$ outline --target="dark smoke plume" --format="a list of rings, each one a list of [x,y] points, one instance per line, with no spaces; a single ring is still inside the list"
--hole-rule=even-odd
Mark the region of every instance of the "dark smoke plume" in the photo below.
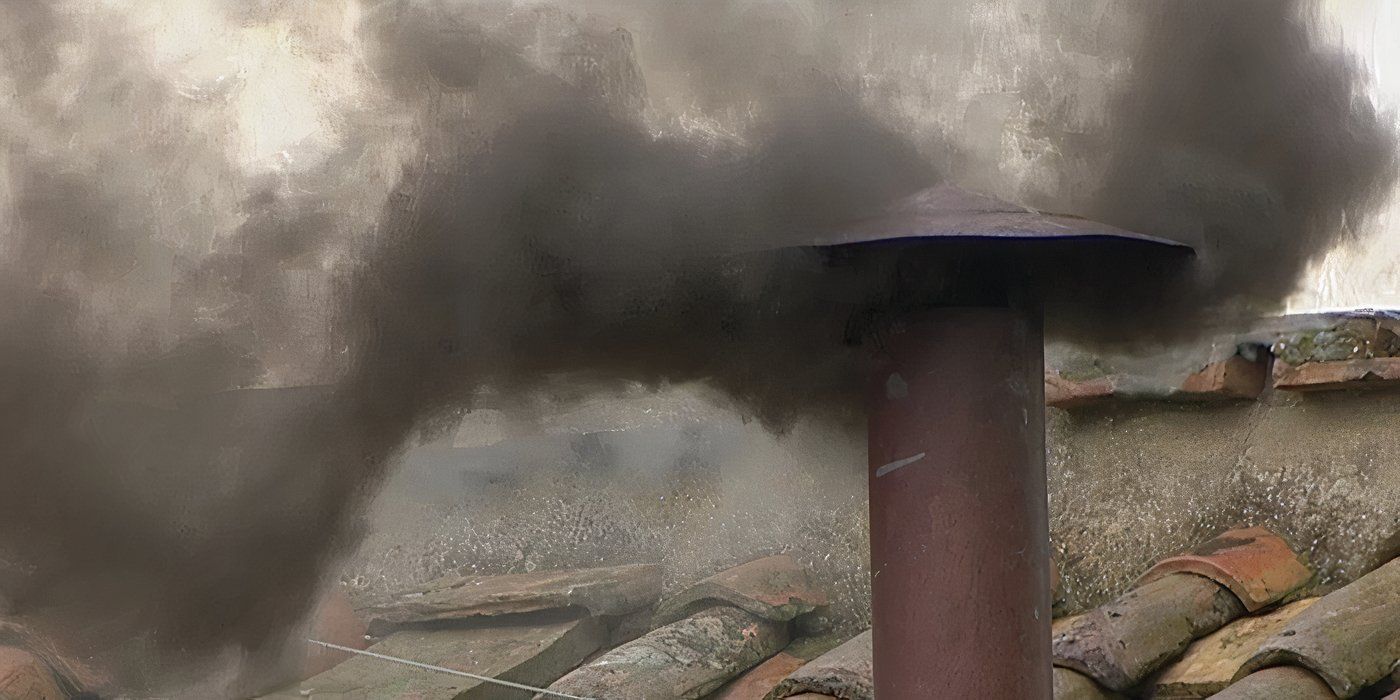
[[[361,508],[401,448],[468,408],[568,400],[627,381],[710,384],[771,427],[849,407],[865,342],[907,283],[887,261],[866,265],[808,249],[766,254],[936,182],[995,179],[995,168],[937,135],[915,142],[843,66],[845,4],[695,3],[629,3],[612,8],[635,33],[553,8],[384,2],[368,7],[356,34],[377,93],[349,122],[342,149],[296,185],[247,180],[214,146],[192,139],[202,112],[145,71],[120,36],[87,36],[40,10],[22,14],[30,33],[12,78],[31,121],[4,128],[12,147],[0,317],[0,454],[0,559],[16,573],[3,592],[17,615],[100,657],[127,685],[191,682],[181,671],[233,647],[269,663],[356,535]],[[1361,77],[1350,59],[1323,49],[1289,3],[1169,4],[1111,9],[1144,36],[1105,132],[1061,144],[1082,191],[1045,190],[1040,196],[1062,208],[1199,245],[1204,266],[1199,281],[1170,291],[1196,308],[1285,295],[1303,268],[1393,184],[1394,143],[1360,92]],[[130,279],[164,215],[162,165],[189,152],[213,164],[198,172],[212,183],[237,181],[236,217],[172,220],[216,232],[181,248],[177,300],[154,310]],[[105,112],[124,104],[149,142],[142,162],[115,146],[73,155],[38,137],[39,125]],[[355,219],[354,181],[376,160],[375,139],[410,130],[415,147],[371,223]],[[335,306],[324,340],[307,328],[283,271],[316,263],[336,270]],[[75,109],[51,86],[62,74],[50,46],[92,42],[92,80]],[[237,391],[285,374],[321,384],[280,393]],[[901,6],[871,7],[872,27],[899,25]],[[196,90],[198,105],[217,104],[216,86]]]
[[[1142,43],[1131,52],[1132,83],[1117,95],[1104,135],[1092,142],[1093,150],[1108,157],[1099,188],[1075,207],[1078,213],[1126,228],[1189,242],[1199,253],[1193,282],[1160,292],[1151,322],[1171,335],[1186,333],[1203,318],[1226,313],[1234,317],[1276,309],[1282,299],[1297,290],[1307,266],[1345,237],[1356,235],[1371,212],[1393,194],[1397,174],[1396,135],[1366,96],[1364,77],[1356,60],[1339,48],[1326,48],[1315,34],[1318,8],[1313,3],[1248,0],[1241,2],[1152,3],[1135,11]],[[1103,320],[1088,317],[1077,324],[1082,328]],[[1070,157],[1093,158],[1083,151]]]

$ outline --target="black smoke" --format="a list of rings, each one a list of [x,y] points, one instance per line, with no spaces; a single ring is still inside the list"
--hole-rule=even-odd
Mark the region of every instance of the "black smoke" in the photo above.
[[[56,14],[24,10],[25,49],[7,48],[21,111],[61,136],[121,104],[141,136],[144,161],[115,146],[74,153],[38,137],[39,127],[7,128],[9,178],[0,317],[0,556],[24,574],[5,593],[17,614],[101,656],[126,685],[183,682],[178,673],[233,646],[266,662],[357,536],[361,509],[402,448],[473,406],[569,400],[628,381],[708,384],[778,431],[799,417],[851,411],[862,364],[885,322],[908,309],[911,291],[943,293],[963,263],[957,258],[788,249],[909,193],[940,182],[995,181],[997,169],[942,135],[916,138],[847,66],[838,21],[856,10],[844,5],[718,2],[617,5],[615,23],[546,6],[381,3],[368,6],[355,36],[373,97],[364,114],[349,115],[343,151],[296,185],[244,179],[217,149],[185,135],[199,133],[198,110],[146,72],[123,37],[80,32]],[[1395,140],[1364,96],[1364,77],[1351,58],[1324,45],[1292,2],[1093,5],[1099,22],[1130,31],[1130,74],[1115,91],[1104,129],[1059,140],[1064,166],[1082,186],[1038,193],[1051,206],[1197,245],[1200,271],[1166,290],[1108,271],[1112,300],[1166,305],[1178,333],[1194,314],[1283,297],[1306,264],[1358,224],[1394,183]],[[161,169],[196,152],[212,181],[240,181],[236,224],[182,248],[177,299],[162,307],[129,287],[165,202]],[[339,186],[360,176],[384,128],[411,130],[414,145],[372,221],[347,218],[356,202]],[[309,332],[282,270],[322,263],[335,275],[325,338]],[[76,107],[65,101],[57,45],[88,48],[90,81]],[[1123,303],[1073,313],[1064,328],[1097,336],[1120,325]],[[302,362],[319,385],[275,392],[250,390]],[[971,65],[977,53],[965,45],[943,57],[946,33],[901,48]],[[1040,267],[1073,271],[1068,287],[1085,288],[1115,257]],[[869,6],[876,27],[902,23],[901,6]],[[919,14],[920,23],[970,15],[963,3]]]
[[[1307,267],[1340,241],[1361,234],[1371,213],[1393,194],[1397,173],[1396,131],[1366,94],[1367,77],[1355,57],[1319,38],[1320,9],[1314,3],[1247,1],[1226,3],[1192,2],[1146,5],[1129,12],[1141,38],[1130,54],[1132,79],[1114,97],[1104,129],[1068,157],[1103,163],[1097,188],[1073,204],[1078,213],[1122,227],[1186,242],[1195,248],[1199,257],[1191,278],[1169,289],[1154,290],[1153,320],[1132,327],[1156,326],[1158,336],[1188,335],[1202,320],[1227,321],[1278,309],[1280,301],[1299,288]],[[1071,316],[1071,328],[1087,334],[1100,319]]]

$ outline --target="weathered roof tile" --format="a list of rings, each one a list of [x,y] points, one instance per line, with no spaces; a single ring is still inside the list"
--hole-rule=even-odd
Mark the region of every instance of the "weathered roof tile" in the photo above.
[[[478,626],[450,629],[407,629],[395,632],[369,648],[372,652],[499,679],[539,686],[553,682],[598,649],[606,638],[606,625],[595,617],[548,619],[508,626]],[[458,700],[501,697],[501,688],[478,680],[424,670],[376,658],[356,656],[294,687],[273,693],[268,698],[435,698]]]
[[[1166,667],[1149,682],[1154,700],[1171,700],[1209,697],[1230,685],[1243,665],[1259,648],[1263,642],[1318,599],[1309,598],[1296,601],[1266,614],[1241,618],[1212,633],[1193,642],[1179,659]]]
[[[1400,655],[1400,559],[1396,559],[1326,596],[1294,618],[1279,632],[1267,640],[1241,670],[1241,675],[1272,666],[1287,665],[1307,668],[1323,678],[1338,696],[1351,697],[1364,688],[1386,678]]]
[[[357,612],[367,624],[371,635],[380,636],[400,627],[466,620],[477,617],[524,613],[566,608],[582,608],[594,615],[621,615],[652,606],[661,593],[662,568],[654,563],[592,569],[554,571],[484,577],[446,577],[430,582],[421,589],[379,599],[362,606]]]
[[[1278,389],[1296,391],[1320,391],[1344,389],[1387,387],[1400,385],[1400,357],[1379,357],[1323,362],[1308,362],[1295,366],[1280,360],[1275,361],[1272,379],[1273,386]]]
[[[1267,366],[1263,359],[1253,361],[1236,354],[1225,360],[1211,363],[1186,378],[1175,395],[1176,398],[1193,399],[1255,399],[1263,392],[1267,377]]]
[[[1090,678],[1076,671],[1060,667],[1053,667],[1052,672],[1053,695],[1054,700],[1114,700],[1122,696],[1101,687]]]
[[[1057,408],[1067,409],[1099,402],[1113,397],[1116,390],[1114,380],[1110,377],[1099,377],[1080,381],[1067,378],[1056,372],[1046,372],[1044,378],[1044,393],[1046,405]]]
[[[769,620],[733,607],[720,606],[708,609],[662,627],[614,649],[566,675],[549,687],[552,691],[586,697],[622,700],[656,698],[691,700],[705,696],[732,678],[778,652],[788,643],[788,623]]]
[[[763,700],[790,674],[806,664],[837,646],[844,640],[825,633],[819,633],[815,636],[803,636],[796,638],[785,648],[774,656],[743,674],[716,692],[712,700]],[[799,634],[800,625],[793,624],[792,634]]]
[[[724,687],[713,696],[713,700],[762,700],[786,677],[809,661],[784,650],[751,669]]]
[[[1209,363],[1184,379],[1178,389],[1158,397],[1181,401],[1216,401],[1238,399],[1257,399],[1261,394],[1268,380],[1267,364],[1262,360],[1250,360],[1238,354],[1223,360]],[[1068,409],[1097,403],[1119,396],[1118,388],[1129,379],[1121,375],[1112,375],[1075,379],[1052,370],[1044,374],[1044,392],[1046,405],[1057,408]]]
[[[1194,574],[1178,573],[1149,581],[1100,608],[1056,624],[1052,639],[1053,664],[1081,672],[1105,687],[1120,692],[1126,692],[1168,661],[1179,655],[1192,640],[1211,632],[1245,613],[1243,605],[1230,591],[1211,580]]]
[[[770,694],[769,698],[788,698],[799,697],[806,693],[818,693],[846,700],[871,700],[874,696],[872,633],[867,630],[803,666],[783,680]]]
[[[807,571],[788,555],[775,555],[751,561],[717,573],[685,589],[660,604],[656,614],[657,622],[663,624],[678,620],[706,607],[727,604],[764,618],[776,621],[787,621],[827,604],[826,594],[814,585]]]
[[[1250,675],[1212,696],[1216,700],[1336,700],[1336,696],[1324,681],[1308,670],[1294,667],[1273,667]]]
[[[600,647],[609,631],[597,617],[577,617],[573,619],[546,619],[509,626],[479,626],[462,629],[397,631],[369,649],[380,654],[534,686],[545,686],[581,662]],[[501,697],[501,688],[479,680],[433,672],[371,657],[354,657],[311,679],[266,697],[327,697],[434,697],[438,699],[467,700],[479,697]]]
[[[1311,573],[1283,539],[1263,527],[1249,527],[1229,530],[1195,547],[1187,553],[1167,558],[1159,562],[1140,579],[1139,585],[1173,573],[1187,572],[1210,578],[1234,593],[1249,611],[1256,611],[1275,603],[1304,586],[1312,577]]]

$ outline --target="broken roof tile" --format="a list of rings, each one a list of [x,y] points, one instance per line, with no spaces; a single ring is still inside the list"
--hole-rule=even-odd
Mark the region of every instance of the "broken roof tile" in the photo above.
[[[1390,674],[1400,654],[1400,559],[1396,559],[1324,597],[1290,621],[1282,630],[1264,642],[1260,649],[1242,668],[1241,675],[1272,666],[1291,665],[1309,669],[1325,680],[1338,696],[1351,697],[1364,688],[1380,681]]]
[[[371,635],[380,636],[400,627],[466,620],[477,617],[524,613],[566,608],[582,608],[594,615],[621,615],[649,607],[659,598],[662,581],[662,568],[654,563],[592,569],[552,571],[484,577],[446,577],[435,580],[416,590],[371,601],[356,611],[367,624]]]
[[[731,605],[769,620],[785,621],[827,605],[826,594],[814,585],[807,570],[788,555],[776,555],[755,560],[724,570],[690,586],[663,602],[657,609],[656,620],[662,624],[678,620],[707,607],[722,604]]]
[[[780,651],[788,642],[787,622],[772,621],[729,606],[710,608],[662,627],[611,650],[562,677],[548,688],[552,691],[585,697],[614,699],[671,698],[677,700],[695,700],[717,689],[727,681]]]
[[[1172,573],[1187,572],[1206,577],[1226,587],[1236,595],[1250,612],[1257,611],[1276,602],[1305,585],[1313,575],[1283,539],[1261,526],[1229,530],[1195,547],[1186,553],[1164,559],[1151,568],[1140,580],[1139,585]]]
[[[1178,391],[1174,394],[1174,398],[1189,399],[1255,399],[1263,392],[1267,378],[1267,365],[1263,358],[1253,361],[1236,354],[1223,361],[1213,362],[1186,378]]]
[[[1245,613],[1244,607],[1235,595],[1210,579],[1187,573],[1176,573],[1146,582],[1106,605],[1055,625],[1052,632],[1053,664],[1081,672],[1105,687],[1118,692],[1127,691],[1183,651],[1192,640],[1211,632]]]
[[[783,680],[767,697],[776,699],[799,697],[807,693],[818,693],[846,700],[872,700],[874,696],[872,632],[867,630],[806,664]]]
[[[1241,618],[1212,633],[1193,642],[1179,659],[1166,667],[1149,682],[1154,700],[1172,700],[1209,697],[1230,685],[1243,665],[1259,648],[1266,639],[1283,628],[1292,619],[1319,599],[1309,598],[1296,601],[1266,614]]]

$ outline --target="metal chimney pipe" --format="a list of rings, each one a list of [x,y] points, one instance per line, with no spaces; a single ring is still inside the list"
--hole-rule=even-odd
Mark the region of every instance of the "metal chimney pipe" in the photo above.
[[[869,484],[876,696],[884,698],[1051,698],[1049,547],[1044,453],[1042,332],[1039,313],[1007,308],[950,308],[927,311],[891,330],[878,368],[869,379]]]
[[[1194,253],[1187,245],[1071,216],[1042,213],[947,184],[914,193],[867,218],[818,234],[802,247],[827,251],[838,265],[863,265],[890,280],[889,302],[866,333],[877,341],[877,367],[868,378],[869,482],[873,608],[873,669],[877,696],[886,700],[945,698],[989,700],[1051,700],[1049,544],[1044,441],[1042,305],[1049,303],[1141,308],[1147,296],[1169,288]]]

